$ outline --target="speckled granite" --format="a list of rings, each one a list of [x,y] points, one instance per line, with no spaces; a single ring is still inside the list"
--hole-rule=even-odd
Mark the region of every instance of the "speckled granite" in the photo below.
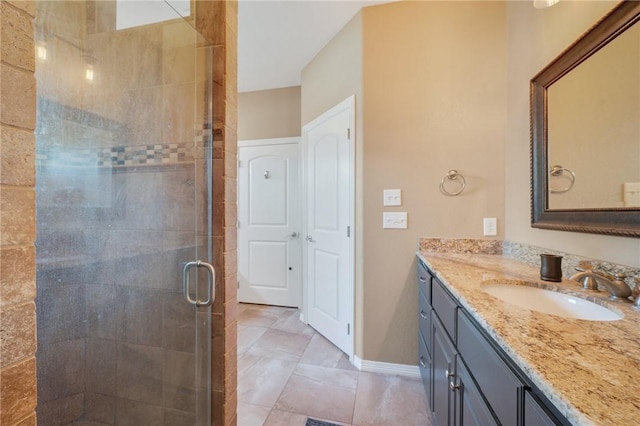
[[[631,303],[608,301],[604,292],[600,298],[589,294],[591,299],[624,315],[622,320],[611,322],[599,322],[570,319],[523,309],[497,299],[481,290],[482,283],[505,279],[522,284],[549,287],[581,297],[587,296],[576,283],[565,279],[560,283],[551,283],[539,280],[539,267],[499,254],[478,254],[474,251],[453,253],[446,253],[444,248],[430,250],[437,243],[432,238],[430,243],[420,244],[419,256],[460,301],[461,305],[468,310],[515,362],[545,394],[564,416],[575,425],[640,425],[640,312],[634,309]],[[460,244],[448,243],[451,248]]]
[[[562,264],[563,276],[568,278],[577,272],[576,269],[578,266],[611,275],[622,274],[628,275],[625,281],[632,289],[636,284],[635,277],[640,277],[640,271],[636,268],[626,266],[579,256],[538,247],[508,241],[504,241],[503,246],[503,253],[506,257],[522,261],[531,265],[536,266],[540,266],[540,254],[545,253],[554,254],[563,256]]]
[[[459,253],[482,254],[501,254],[503,251],[503,244],[502,240],[465,239],[451,239],[429,238],[421,238],[419,241],[419,250],[443,253]]]

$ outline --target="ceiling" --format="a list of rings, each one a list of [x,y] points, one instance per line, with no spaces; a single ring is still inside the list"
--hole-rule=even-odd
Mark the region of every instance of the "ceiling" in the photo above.
[[[238,4],[238,91],[243,92],[270,89],[300,85],[301,71],[330,40],[337,34],[362,7],[392,1],[344,0],[240,0]]]

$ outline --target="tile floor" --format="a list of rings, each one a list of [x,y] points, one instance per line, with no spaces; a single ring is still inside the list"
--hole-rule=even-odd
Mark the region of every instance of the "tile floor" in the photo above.
[[[431,425],[425,402],[426,396],[420,379],[399,376],[361,372],[351,365],[347,356],[311,328],[300,321],[298,309],[258,305],[240,304],[238,318],[238,426],[304,426],[308,417],[344,425],[361,426],[396,426]]]

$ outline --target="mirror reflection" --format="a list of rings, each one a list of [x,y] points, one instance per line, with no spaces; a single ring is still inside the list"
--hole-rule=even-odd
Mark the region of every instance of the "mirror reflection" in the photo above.
[[[548,206],[549,210],[579,209],[640,208],[640,23],[634,25],[547,88],[548,162]]]

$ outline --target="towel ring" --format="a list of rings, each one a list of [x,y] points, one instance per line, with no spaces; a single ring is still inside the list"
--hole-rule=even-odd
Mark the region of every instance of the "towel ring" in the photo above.
[[[553,165],[549,173],[553,177],[560,177],[566,174],[570,181],[569,185],[563,189],[552,189],[549,184],[549,189],[550,193],[563,193],[567,192],[572,189],[575,182],[575,173],[569,169],[563,167],[559,165]]]
[[[444,194],[450,196],[456,196],[460,194],[465,189],[466,185],[466,181],[463,175],[462,175],[455,170],[450,170],[443,178],[440,183],[440,191]],[[447,179],[452,180],[457,180],[459,177],[461,181],[461,186],[459,190],[452,192],[448,191],[445,187],[445,182]]]

